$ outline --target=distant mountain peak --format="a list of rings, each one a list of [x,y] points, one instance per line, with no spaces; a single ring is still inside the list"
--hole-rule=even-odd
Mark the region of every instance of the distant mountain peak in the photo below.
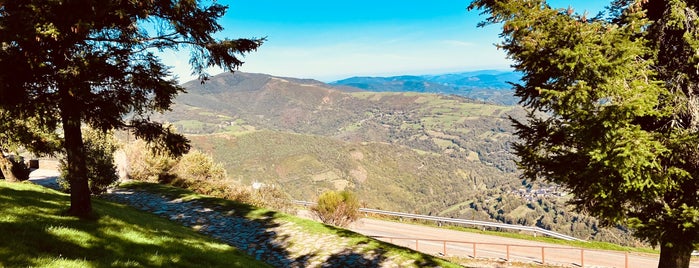
[[[196,80],[182,84],[188,91],[200,94],[218,94],[228,92],[250,92],[268,89],[271,82],[284,83],[291,87],[300,88],[313,88],[327,90],[336,90],[346,92],[366,91],[383,92],[412,92],[431,93],[462,96],[477,100],[499,104],[510,105],[516,105],[518,100],[512,92],[512,86],[507,82],[520,82],[521,74],[511,71],[485,70],[437,75],[405,75],[385,77],[373,77],[369,76],[353,77],[340,80],[327,84],[317,80],[286,77],[257,73],[249,73],[237,71],[233,73],[227,72],[213,76],[203,84]]]
[[[311,86],[344,91],[355,91],[357,89],[347,90],[347,87],[330,85],[317,80],[275,76],[261,73],[251,73],[236,71],[234,73],[226,72],[212,76],[209,80],[202,84],[199,80],[194,80],[187,82],[182,85],[190,92],[194,92],[200,94],[218,94],[226,92],[249,92],[263,90],[271,82],[280,82],[294,85],[295,86]]]

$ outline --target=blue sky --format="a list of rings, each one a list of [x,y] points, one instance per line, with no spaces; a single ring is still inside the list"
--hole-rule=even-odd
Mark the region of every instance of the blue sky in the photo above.
[[[220,22],[225,29],[217,37],[238,38],[266,37],[267,41],[259,50],[246,56],[241,71],[302,78],[311,78],[328,82],[353,76],[385,76],[407,74],[434,74],[487,69],[508,69],[510,64],[503,51],[499,51],[492,45],[498,42],[499,29],[496,25],[477,29],[476,24],[484,18],[478,12],[465,10],[470,1],[443,0],[417,1],[410,0],[296,1],[260,0],[219,0],[218,2],[229,6],[228,13]],[[173,66],[173,72],[184,82],[191,79],[187,52],[165,54],[164,59],[166,64]],[[610,1],[573,1],[558,0],[549,2],[550,6],[565,8],[570,5],[577,11],[588,10],[593,15],[604,8]],[[221,70],[210,70],[211,74],[221,73]]]

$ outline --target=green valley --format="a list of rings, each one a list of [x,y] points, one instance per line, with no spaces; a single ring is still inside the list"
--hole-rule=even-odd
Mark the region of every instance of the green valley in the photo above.
[[[624,228],[602,228],[596,219],[573,211],[565,205],[565,190],[548,184],[521,182],[510,147],[515,138],[509,117],[524,118],[525,112],[520,106],[502,106],[457,96],[406,92],[368,92],[344,86],[334,86],[313,80],[275,77],[267,75],[236,72],[216,76],[203,85],[195,81],[185,84],[188,92],[177,97],[173,110],[159,119],[170,123],[188,136],[195,148],[210,154],[225,167],[231,180],[244,184],[261,183],[270,187],[277,187],[295,199],[312,201],[324,190],[346,189],[357,192],[366,207],[451,217],[498,221],[515,224],[535,225],[584,239],[608,241],[630,245],[640,245]]]

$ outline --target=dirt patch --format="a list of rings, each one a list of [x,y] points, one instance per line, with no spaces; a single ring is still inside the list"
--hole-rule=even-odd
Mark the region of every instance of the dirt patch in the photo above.
[[[332,182],[336,190],[341,191],[345,190],[350,184],[350,182],[349,181],[340,179],[341,180],[335,180]]]
[[[362,183],[366,182],[366,181],[368,177],[368,172],[362,167],[360,166],[355,169],[351,170],[350,171],[350,175],[354,178],[355,178],[357,182]]]
[[[331,171],[329,171],[322,173],[313,175],[311,179],[312,179],[313,182],[326,181],[330,181],[335,180],[341,178],[335,172]]]
[[[356,160],[362,160],[364,159],[364,155],[361,151],[355,150],[353,151],[351,151],[350,154],[351,159]]]

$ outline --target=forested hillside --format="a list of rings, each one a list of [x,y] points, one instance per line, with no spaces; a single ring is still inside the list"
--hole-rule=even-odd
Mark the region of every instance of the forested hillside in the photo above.
[[[587,239],[635,243],[628,235],[620,230],[599,228],[597,220],[571,211],[564,205],[565,191],[549,185],[521,183],[509,148],[514,138],[509,117],[522,118],[525,112],[520,107],[495,105],[458,96],[400,92],[366,92],[355,88],[331,86],[317,81],[237,72],[215,76],[204,85],[194,81],[185,85],[189,93],[179,96],[173,110],[160,119],[170,122],[181,132],[188,134],[195,147],[211,154],[223,164],[232,180],[246,183],[259,182],[282,189],[296,199],[313,200],[325,189],[349,189],[357,192],[367,207],[462,218],[470,218],[539,226]]]

